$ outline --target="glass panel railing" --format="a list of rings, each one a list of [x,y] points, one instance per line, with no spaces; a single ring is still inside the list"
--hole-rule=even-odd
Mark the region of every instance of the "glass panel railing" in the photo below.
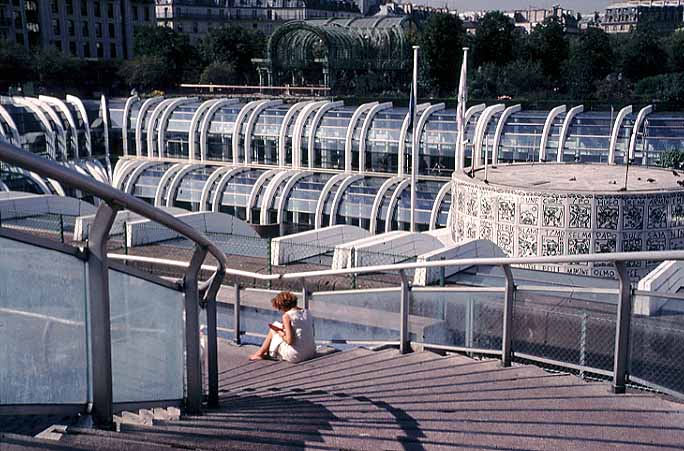
[[[85,263],[75,256],[0,237],[0,404],[61,404],[86,403],[88,399],[88,374],[87,341],[85,324],[86,304]]]
[[[629,374],[630,379],[638,378],[642,382],[656,387],[684,394],[684,378],[681,373],[684,366],[684,323],[682,319],[684,315],[684,300],[653,293],[653,295],[638,294],[634,299],[634,314],[631,319],[630,332],[630,349]]]
[[[613,367],[618,294],[603,294],[599,296],[587,289],[549,289],[519,290],[515,295],[513,322],[513,337],[512,348],[514,353],[527,355],[562,363],[612,372]]]
[[[114,402],[135,402],[159,400],[175,400],[183,398],[184,380],[184,294],[177,290],[115,270],[110,269],[110,277],[112,361],[113,396]]]
[[[479,288],[455,287],[451,288],[414,288],[411,292],[410,315],[415,320],[409,322],[410,337],[414,342],[442,346],[497,351],[501,350],[501,342],[503,319],[503,290],[495,288]]]

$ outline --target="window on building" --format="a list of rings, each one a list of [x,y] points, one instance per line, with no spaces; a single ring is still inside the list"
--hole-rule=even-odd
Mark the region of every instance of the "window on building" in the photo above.
[[[65,0],[65,4],[66,14],[69,15],[73,15],[73,0]]]
[[[89,58],[90,56],[90,48],[89,43],[82,43],[81,46],[81,52],[83,57],[85,58]]]
[[[20,32],[16,34],[16,40],[17,44],[22,45],[23,47],[24,43],[25,45],[24,34]]]
[[[52,20],[52,24],[53,34],[56,35],[60,35],[61,33],[59,19],[55,19],[57,18],[53,19]]]
[[[102,58],[103,56],[103,46],[101,42],[97,42],[96,45],[96,53],[98,58]]]
[[[95,1],[94,4],[94,13],[95,17],[101,17],[101,5],[99,1]]]
[[[117,55],[116,44],[112,43],[110,45],[110,58],[117,58]]]
[[[70,41],[69,44],[69,51],[72,56],[78,56],[77,51],[76,42],[74,41]]]
[[[53,13],[57,13],[59,12],[59,8],[57,0],[53,0],[51,3],[51,10]]]
[[[110,2],[109,2],[107,6],[107,15],[109,19],[114,18],[114,3]]]
[[[115,36],[115,25],[113,22],[109,22],[108,25],[109,36],[110,38],[114,38]]]
[[[61,51],[62,49],[62,44],[61,40],[58,40],[54,42],[54,46],[59,50]]]
[[[199,31],[198,27],[198,23],[197,22],[193,22],[192,27],[193,33],[198,33]]]
[[[87,0],[80,0],[80,10],[81,16],[87,17],[88,15],[88,5]]]
[[[86,22],[82,22],[81,25],[81,33],[82,37],[86,37],[87,38],[89,34],[89,30],[88,23]]]
[[[103,34],[102,27],[102,23],[98,22],[95,25],[95,33],[97,38],[101,38]]]
[[[164,7],[164,12],[163,16],[164,18],[168,18],[169,16],[169,9],[168,7]]]
[[[67,32],[69,36],[75,36],[75,28],[74,21],[72,20],[67,20],[66,22]]]
[[[146,22],[150,20],[150,9],[148,8],[144,8],[144,19]]]

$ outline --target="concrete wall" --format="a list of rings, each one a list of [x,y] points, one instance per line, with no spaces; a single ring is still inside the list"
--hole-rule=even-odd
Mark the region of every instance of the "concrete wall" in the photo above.
[[[122,235],[124,225],[130,222],[136,222],[144,220],[146,219],[142,216],[127,210],[117,212],[110,234],[113,235]],[[78,217],[75,222],[74,237],[74,241],[84,241],[88,238],[90,229],[95,218],[95,214]],[[187,210],[174,207],[157,207],[175,216],[188,213]]]
[[[294,234],[278,238],[272,239],[272,250],[271,259],[274,266],[286,264],[329,252],[334,250],[337,245],[367,237],[371,234],[368,231],[359,227],[351,225],[336,225],[328,227]]]
[[[661,292],[667,294],[676,294],[684,285],[684,262],[680,261],[666,261],[638,282],[638,290]],[[666,304],[670,303],[673,310],[684,311],[684,301],[670,300],[654,296],[639,295],[635,297],[633,313],[635,314],[651,316],[655,314]]]
[[[341,269],[351,267],[352,263],[352,256],[355,251],[356,247],[375,242],[382,242],[391,239],[396,236],[408,234],[408,232],[398,231],[393,231],[364,238],[341,244],[335,247],[332,265],[332,269]]]
[[[13,219],[50,214],[70,216],[80,216],[86,214],[92,214],[96,211],[96,207],[88,203],[75,198],[53,195],[34,195],[36,196],[12,197],[4,199],[0,199],[0,217],[3,219]]]
[[[429,234],[406,232],[383,240],[362,244],[355,247],[355,254],[352,260],[352,266],[357,267],[398,263],[428,252],[443,248],[443,243],[435,237]]]

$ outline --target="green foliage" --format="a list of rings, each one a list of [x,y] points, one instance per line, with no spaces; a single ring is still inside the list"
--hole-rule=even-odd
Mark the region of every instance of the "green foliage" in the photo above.
[[[556,86],[561,79],[562,68],[569,55],[569,45],[565,35],[564,28],[561,22],[557,17],[552,16],[546,18],[542,23],[536,26],[530,35],[530,51],[533,58],[541,63],[544,75]]]
[[[0,40],[0,89],[6,90],[11,85],[22,83],[28,79],[31,75],[32,70],[31,57],[29,53],[21,46],[6,40]]]
[[[510,62],[513,58],[514,54],[515,28],[513,20],[499,11],[492,11],[484,15],[479,24],[475,38],[475,62],[478,67],[488,63],[494,63],[498,65],[504,65]]]
[[[462,59],[462,50],[465,40],[465,33],[462,22],[457,16],[449,14],[435,14],[429,19],[421,32],[419,44],[426,63],[428,78],[435,91],[441,94],[453,93],[458,86],[460,70]]]
[[[669,55],[670,65],[670,70],[674,72],[684,72],[684,30],[680,30],[672,34],[667,43],[667,47]]]
[[[676,149],[670,149],[663,153],[658,163],[658,166],[666,168],[676,169],[680,170],[684,169],[684,152]]]
[[[546,82],[540,61],[529,61],[516,60],[502,67],[489,63],[478,68],[473,77],[471,84],[471,96],[478,98],[496,98],[502,96],[517,97],[540,91]]]
[[[594,91],[594,85],[598,80],[605,79],[610,73],[615,58],[608,34],[598,28],[592,27],[583,31],[571,42],[569,59],[565,64],[566,84],[568,91],[573,98],[589,98]]]
[[[31,63],[32,71],[36,74],[38,82],[43,86],[49,88],[59,88],[76,86],[82,82],[82,77],[81,73],[82,65],[82,61],[71,57],[67,57],[60,51],[53,47],[49,47],[38,51],[34,54]]]
[[[667,55],[663,47],[657,34],[646,29],[647,30],[638,30],[630,34],[622,49],[622,72],[625,77],[632,81],[636,81],[648,77],[664,73],[667,69]]]
[[[679,102],[684,101],[684,73],[671,73],[645,78],[636,83],[634,91],[635,95],[644,97],[646,101],[675,102]]]
[[[120,76],[125,80],[129,87],[133,87],[142,92],[152,91],[151,90],[169,86],[176,82],[176,78],[174,74],[168,70],[167,62],[163,57],[148,55],[140,55],[131,60],[125,61],[122,65],[119,72]]]
[[[235,74],[235,83],[246,83],[254,79],[256,72],[252,59],[262,57],[265,49],[265,38],[261,33],[236,26],[228,26],[210,30],[200,44],[202,58],[206,64],[219,63],[226,63],[233,66]]]
[[[238,83],[237,78],[238,78],[234,67],[231,63],[219,62],[214,62],[205,67],[200,77],[200,83],[205,84],[230,85]]]

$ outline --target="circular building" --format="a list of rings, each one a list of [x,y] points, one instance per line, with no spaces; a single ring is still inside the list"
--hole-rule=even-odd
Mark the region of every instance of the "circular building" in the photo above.
[[[629,167],[625,191],[626,166],[578,164],[553,164],[546,163],[488,167],[486,182],[484,169],[476,171],[473,177],[458,171],[453,174],[451,228],[454,239],[458,242],[473,239],[487,239],[493,241],[507,254],[515,257],[684,249],[684,186],[684,176],[669,170],[641,167]],[[584,264],[536,265],[532,268],[612,278],[616,272],[611,264]],[[644,262],[632,262],[629,266],[631,277],[640,277],[648,273],[658,262],[650,266]]]

